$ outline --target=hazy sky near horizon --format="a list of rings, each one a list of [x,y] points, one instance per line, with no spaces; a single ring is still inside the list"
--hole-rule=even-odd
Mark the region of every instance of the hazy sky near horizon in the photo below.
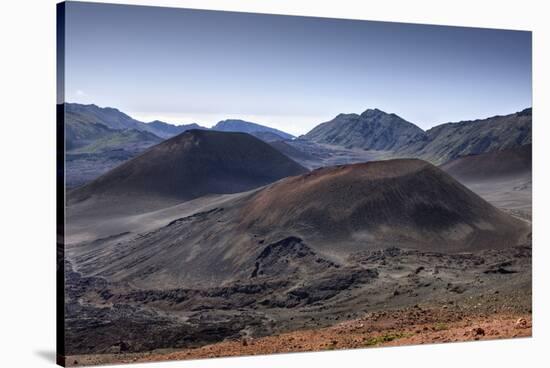
[[[68,2],[66,8],[65,81],[66,101],[114,107],[142,121],[161,120],[176,124],[195,122],[208,127],[225,118],[239,118],[275,127],[296,135],[304,134],[319,123],[330,120],[339,113],[361,113],[369,107],[395,113],[425,129],[444,122],[474,119],[518,111],[532,105],[531,77],[531,32],[286,16],[90,3]]]

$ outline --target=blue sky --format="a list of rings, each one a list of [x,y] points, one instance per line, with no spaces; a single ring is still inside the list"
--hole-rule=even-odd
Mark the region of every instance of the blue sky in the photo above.
[[[143,121],[158,119],[178,124],[195,122],[208,127],[225,118],[240,118],[268,125],[297,135],[305,133],[318,124],[331,119],[339,113],[361,112],[371,107],[395,113],[425,129],[444,122],[472,119],[514,112],[531,106],[531,32],[300,17],[89,3],[69,2],[66,9],[65,88],[67,101],[115,107]]]

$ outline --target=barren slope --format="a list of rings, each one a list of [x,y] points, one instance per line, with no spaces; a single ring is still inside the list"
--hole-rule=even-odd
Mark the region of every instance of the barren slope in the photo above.
[[[532,169],[532,145],[530,144],[504,150],[494,151],[477,155],[471,155],[460,157],[441,166],[440,168],[459,180],[464,181],[491,180],[522,177],[526,175],[530,177]]]
[[[438,168],[422,160],[389,160],[319,169],[301,176],[286,179],[271,185],[257,194],[243,209],[241,227],[253,233],[268,237],[296,234],[326,245],[328,249],[335,249],[334,242],[338,242],[338,248],[381,247],[395,245],[444,251],[502,247],[515,242],[520,224],[489,204]]]
[[[426,132],[426,139],[412,142],[396,151],[394,157],[417,157],[439,165],[461,156],[479,154],[497,150],[502,150],[530,144],[532,140],[532,109],[530,108],[516,113],[503,116],[496,116],[484,119],[442,124],[432,128]]]
[[[424,131],[415,125],[394,114],[389,114],[377,109],[369,109],[360,114],[340,114],[330,121],[320,124],[302,137],[303,138],[315,142],[343,146],[349,148],[360,148],[374,150],[396,150],[412,142],[424,139],[425,135]]]
[[[530,219],[532,210],[532,145],[527,145],[500,151],[494,151],[478,155],[471,155],[458,158],[442,165],[441,169],[445,171],[486,200],[497,207],[510,211],[515,215],[525,219]]]
[[[142,198],[169,198],[183,201],[209,194],[218,194],[242,192],[267,184],[287,176],[302,174],[307,170],[262,141],[247,134],[197,130],[190,130],[151,148],[141,155],[127,162],[88,184],[69,193],[69,203],[75,203],[93,197],[100,197],[126,198],[130,201]]]
[[[322,169],[300,176],[287,178],[261,189],[210,205],[206,200],[203,207],[145,233],[124,235],[124,240],[111,240],[74,246],[69,251],[80,271],[147,287],[193,285],[213,285],[271,272],[275,276],[286,273],[282,264],[273,264],[273,259],[261,256],[269,249],[279,252],[290,262],[284,267],[315,273],[317,261],[345,265],[350,253],[395,246],[448,253],[486,249],[501,249],[515,245],[526,235],[528,228],[524,223],[498,210],[436,167],[419,160],[390,160]],[[332,275],[326,281],[333,283],[336,276]],[[132,230],[120,227],[118,233]],[[346,278],[355,274],[348,270]]]

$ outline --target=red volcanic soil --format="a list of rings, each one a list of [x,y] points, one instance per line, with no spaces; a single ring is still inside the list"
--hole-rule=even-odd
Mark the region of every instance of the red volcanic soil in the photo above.
[[[158,352],[135,354],[72,356],[67,358],[68,366],[117,363],[144,362],[197,359],[234,356],[259,355],[282,353],[364,348],[390,346],[397,346],[502,339],[532,336],[532,318],[530,313],[524,313],[468,314],[455,308],[447,309],[427,309],[417,306],[408,309],[374,313],[370,313],[359,319],[346,321],[327,328],[294,331],[277,335],[252,339],[248,338],[207,345],[199,348],[179,350],[164,353]]]
[[[425,161],[413,159],[398,159],[324,168],[299,176],[284,179],[263,189],[242,209],[241,227],[260,234],[282,228],[299,236],[326,241],[353,241],[380,247],[396,245],[443,251],[456,251],[472,249],[501,248],[515,243],[524,232],[524,224],[495,208],[440,169]]]
[[[519,337],[530,337],[532,333],[532,323],[530,315],[497,315],[489,317],[478,316],[466,318],[462,321],[427,323],[413,323],[397,329],[391,318],[404,318],[397,313],[390,315],[375,316],[375,321],[369,324],[369,316],[364,319],[345,322],[325,329],[300,331],[262,338],[220,343],[196,349],[190,349],[170,354],[142,358],[136,361],[175,360],[266,354],[363,348],[374,347],[411,345],[450,342],[459,342],[497,339]],[[388,330],[383,328],[384,324],[391,326]]]

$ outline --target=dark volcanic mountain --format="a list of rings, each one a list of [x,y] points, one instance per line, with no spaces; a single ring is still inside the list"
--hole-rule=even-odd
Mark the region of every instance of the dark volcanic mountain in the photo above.
[[[273,140],[275,134],[279,139],[293,139],[294,136],[279,130],[258,124],[241,120],[228,119],[219,122],[211,129],[213,130],[229,132],[241,132],[256,135],[261,139],[268,141]],[[269,135],[264,133],[272,133]]]
[[[439,167],[459,180],[463,181],[482,180],[490,180],[508,178],[520,178],[526,175],[530,177],[532,170],[532,145],[529,144],[501,151],[494,151],[477,155],[470,155],[457,158]]]
[[[341,114],[337,116],[332,120],[319,125],[302,137],[304,138],[319,143],[343,146],[349,148],[361,148],[371,150],[396,150],[406,145],[425,139],[425,135],[424,131],[415,125],[405,120],[394,114],[389,114],[377,109],[368,109],[360,115],[354,114]]]
[[[186,130],[200,127],[195,124],[177,126],[158,121],[150,123],[144,123],[136,120],[114,108],[101,108],[95,105],[85,105],[73,103],[64,104],[65,111],[66,185],[70,188],[84,184],[96,178],[131,158],[141,153],[146,149]]]
[[[151,197],[159,197],[186,200],[213,193],[233,193],[246,191],[272,182],[288,176],[301,174],[308,171],[266,143],[250,135],[242,133],[232,133],[198,130],[190,130],[153,147],[141,155],[125,163],[92,182],[70,193],[70,199],[75,202],[92,196]]]
[[[95,273],[101,269],[100,275],[146,287],[176,287],[196,285],[216,285],[265,273],[269,267],[281,268],[266,256],[276,251],[290,258],[288,267],[294,265],[302,269],[315,269],[315,262],[346,264],[351,255],[380,248],[398,247],[449,253],[487,249],[500,249],[515,245],[528,231],[527,225],[495,208],[436,167],[422,160],[391,160],[319,169],[303,175],[286,178],[256,191],[238,195],[222,202],[218,201],[193,212],[177,209],[179,217],[167,219],[165,224],[144,236],[136,234],[128,237],[127,242],[116,239],[97,248],[94,244],[76,251],[81,255],[76,260],[84,272]],[[163,147],[161,153],[154,153],[156,159],[142,164],[139,160],[153,154],[154,149],[127,164],[123,172],[106,174],[104,181],[124,184],[124,177],[153,176],[158,179],[173,176],[182,188],[199,187],[201,191],[219,191],[214,182],[179,176],[172,171],[151,170],[152,162],[159,163],[158,157],[165,158],[164,152],[171,152],[185,162],[188,152],[200,154],[204,135],[221,134],[217,139],[228,139],[223,133],[204,132],[199,136],[193,131],[156,147]],[[225,172],[214,169],[213,178],[228,182]],[[198,159],[202,167],[208,167],[210,159]],[[297,264],[306,260],[305,256],[311,258],[312,265]],[[233,133],[241,139],[254,139],[250,136]],[[138,163],[148,170],[137,170]],[[118,227],[117,231],[129,231],[123,227]],[[163,270],[159,274],[149,270]]]
[[[396,155],[400,157],[416,157],[424,159],[436,164],[442,164],[460,156],[472,155],[530,144],[532,135],[532,109],[528,108],[520,112],[504,116],[496,116],[486,119],[443,124],[426,131],[427,138],[408,144],[397,151]]]
[[[273,229],[281,229],[285,233],[329,243],[328,245],[352,243],[355,250],[358,246],[381,247],[390,246],[397,243],[401,246],[444,251],[501,247],[510,243],[506,236],[515,237],[521,224],[495,208],[438,168],[424,161],[412,159],[402,160],[380,161],[319,169],[298,177],[289,178],[273,184],[260,192],[243,210],[243,226],[258,234],[273,234]]]

